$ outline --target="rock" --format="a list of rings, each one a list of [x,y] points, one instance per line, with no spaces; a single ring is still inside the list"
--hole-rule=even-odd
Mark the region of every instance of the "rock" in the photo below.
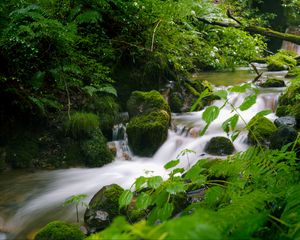
[[[294,128],[296,127],[296,120],[294,116],[283,116],[285,117],[280,117],[275,120],[274,123],[277,127],[286,126]]]
[[[38,232],[34,239],[35,240],[72,240],[81,240],[85,238],[84,234],[80,231],[79,226],[75,225],[76,224],[71,224],[59,221],[53,221],[48,224]]]
[[[144,115],[140,115],[132,118],[128,124],[127,129],[128,139],[129,145],[131,149],[136,155],[143,156],[152,156],[164,142],[167,138],[168,134],[168,129],[170,121],[169,114],[165,111],[155,111],[157,112],[152,112]]]
[[[247,126],[247,128],[249,131],[248,135],[248,139],[251,144],[257,145],[259,144],[265,146],[269,145],[271,136],[276,130],[277,129],[274,123],[265,117],[261,116],[254,116],[250,121]]]
[[[119,206],[118,201],[120,196],[124,190],[120,186],[116,184],[105,186],[99,191],[94,195],[89,204],[89,206],[84,215],[84,221],[88,227],[89,233],[95,232],[101,230],[105,228],[112,222],[113,218],[119,215]]]
[[[131,118],[137,116],[137,115],[146,114],[155,111],[163,110],[167,112],[170,115],[171,112],[168,104],[161,94],[157,91],[153,90],[154,91],[146,92],[138,91],[134,91],[128,101],[127,104],[128,111]]]
[[[298,97],[300,93],[300,85],[298,84],[292,84],[292,85],[288,87],[284,93],[279,97],[279,106],[288,105],[293,105],[297,103],[298,103]]]
[[[265,88],[280,87],[284,87],[286,86],[284,80],[280,79],[272,78],[267,79],[265,82],[264,82],[259,85],[261,87]]]
[[[175,113],[179,113],[182,112],[182,108],[184,107],[184,100],[182,95],[177,92],[172,92],[170,95],[169,99],[169,103],[171,111]]]
[[[297,138],[298,133],[293,127],[287,126],[281,126],[272,134],[270,144],[270,148],[273,149],[280,149],[286,144],[294,142]]]
[[[116,143],[114,142],[108,142],[107,144],[108,148],[113,155],[115,157],[117,154],[117,150]]]
[[[282,50],[280,51],[274,55],[267,57],[268,69],[270,71],[278,71],[287,70],[292,68],[296,66],[297,62],[294,58],[296,56],[291,53],[292,52]]]
[[[224,137],[213,137],[207,144],[205,147],[205,152],[206,152],[212,155],[216,155],[220,156],[229,155],[233,153],[235,149],[232,143],[228,138]]]

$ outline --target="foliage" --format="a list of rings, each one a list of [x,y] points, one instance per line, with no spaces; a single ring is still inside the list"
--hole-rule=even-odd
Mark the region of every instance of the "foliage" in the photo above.
[[[70,135],[76,139],[85,138],[91,136],[98,128],[99,130],[99,117],[93,113],[89,113],[75,112],[69,117],[71,118],[66,120],[66,132]]]
[[[278,71],[290,69],[296,66],[297,62],[294,58],[295,56],[296,55],[292,52],[281,50],[276,54],[268,57],[267,60],[268,66],[268,70],[273,71]]]
[[[80,240],[84,239],[84,234],[79,230],[79,226],[62,222],[60,221],[55,221],[48,224],[38,232],[34,239],[37,240],[68,240],[72,239],[76,240]]]

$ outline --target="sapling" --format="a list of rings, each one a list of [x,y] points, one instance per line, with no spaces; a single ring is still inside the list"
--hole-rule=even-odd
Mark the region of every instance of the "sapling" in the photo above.
[[[86,206],[86,202],[85,204],[82,200],[86,198],[88,196],[85,194],[80,194],[76,195],[73,195],[66,199],[64,203],[64,206],[67,205],[75,204],[76,212],[77,222],[79,222],[79,214],[78,207],[81,202],[82,207],[83,206]]]

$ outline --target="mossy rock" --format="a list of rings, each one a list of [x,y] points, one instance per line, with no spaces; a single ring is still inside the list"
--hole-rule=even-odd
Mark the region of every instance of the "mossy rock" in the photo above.
[[[279,71],[291,69],[297,65],[297,62],[294,57],[296,56],[291,52],[282,50],[283,51],[280,51],[274,55],[267,57],[268,69],[270,71]]]
[[[280,106],[285,105],[293,105],[299,101],[300,97],[300,84],[292,84],[292,85],[288,87],[284,93],[279,97],[279,104]]]
[[[109,149],[107,145],[106,139],[104,137],[99,128],[98,130],[93,133],[89,139],[84,140],[81,144],[81,148],[86,166],[91,167],[100,167],[106,164],[111,162],[114,158],[112,153]]]
[[[284,80],[280,79],[272,78],[267,79],[265,82],[264,82],[260,84],[260,87],[267,88],[285,87],[286,86]]]
[[[33,160],[38,156],[39,150],[39,140],[34,136],[30,136],[30,134],[25,134],[23,135],[17,136],[11,139],[8,144],[7,149],[6,156],[6,160],[8,164],[17,169],[21,169],[33,167]]]
[[[129,144],[132,150],[136,155],[145,156],[152,156],[164,142],[167,138],[168,134],[168,130],[170,119],[169,115],[166,111],[162,110],[163,111],[158,111],[149,113],[144,115],[137,116],[131,119],[127,127],[127,131]]]
[[[223,137],[213,137],[207,144],[205,148],[205,152],[210,153],[208,154],[220,156],[229,155],[233,153],[235,149],[232,143],[229,138]]]
[[[107,227],[112,221],[116,216],[120,215],[119,210],[119,198],[124,190],[120,186],[116,184],[105,186],[102,188],[94,195],[89,204],[89,206],[85,212],[84,217],[84,221],[87,225],[89,229],[89,232],[93,232],[101,230]]]
[[[292,111],[292,106],[288,105],[289,106],[278,106],[276,110],[276,115],[279,117],[283,117],[289,115],[291,115]]]
[[[250,121],[247,126],[248,131],[249,129],[248,138],[249,142],[255,145],[259,145],[266,146],[269,144],[271,136],[276,130],[277,129],[274,123],[265,117],[261,116],[254,116]]]
[[[76,112],[70,116],[70,119],[67,119],[65,125],[65,129],[67,134],[75,139],[79,139],[91,137],[89,136],[98,129],[99,129],[100,121],[98,116],[92,113]]]
[[[133,92],[127,103],[127,106],[130,117],[132,117],[143,114],[146,114],[150,112],[155,111],[163,110],[167,112],[170,115],[171,112],[168,104],[161,94],[157,91],[153,90],[149,92],[135,91]]]
[[[288,78],[294,78],[298,76],[300,76],[300,68],[298,67],[296,67],[290,70],[289,71],[285,77]]]
[[[71,224],[60,221],[53,221],[40,230],[35,237],[34,240],[80,240],[84,239],[84,235],[80,230],[78,225]]]

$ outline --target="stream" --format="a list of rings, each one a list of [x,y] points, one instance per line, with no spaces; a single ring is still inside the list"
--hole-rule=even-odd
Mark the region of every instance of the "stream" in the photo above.
[[[33,233],[50,221],[57,220],[76,221],[75,206],[67,207],[63,206],[65,199],[75,194],[87,194],[88,198],[84,200],[87,204],[93,195],[105,185],[116,183],[125,188],[129,188],[137,177],[144,175],[160,175],[166,178],[168,173],[164,170],[163,165],[176,157],[183,149],[191,149],[197,153],[182,157],[180,167],[187,168],[201,158],[213,157],[204,152],[205,145],[213,136],[226,136],[220,125],[227,119],[234,114],[229,106],[221,110],[219,117],[212,123],[203,137],[199,137],[199,131],[205,125],[201,118],[203,110],[198,112],[178,114],[173,114],[172,126],[169,131],[167,140],[151,158],[141,158],[131,154],[125,139],[117,140],[113,142],[117,150],[117,157],[113,162],[100,168],[76,168],[59,170],[30,172],[20,171],[11,171],[0,175],[0,240],[9,239],[31,239]],[[251,81],[255,75],[247,68],[242,68],[235,72],[217,73],[205,73],[194,76],[194,78],[205,79],[215,85],[217,89],[224,89],[230,86]],[[247,123],[257,112],[266,109],[276,110],[277,99],[283,88],[262,89],[258,96],[256,104],[241,114]],[[243,151],[248,148],[246,132],[242,132],[234,143],[236,151]],[[231,93],[229,97],[231,103],[238,106],[244,101],[245,94]],[[273,75],[283,78],[287,71],[269,73],[265,71],[264,75]],[[223,100],[217,100],[213,104],[217,106],[223,106]],[[274,113],[267,116],[271,121],[276,118]],[[83,219],[84,208],[80,207],[80,218]],[[238,128],[244,128],[243,121],[238,121]],[[120,125],[115,127],[115,131],[120,131],[124,126]],[[263,69],[263,65],[258,68]]]

